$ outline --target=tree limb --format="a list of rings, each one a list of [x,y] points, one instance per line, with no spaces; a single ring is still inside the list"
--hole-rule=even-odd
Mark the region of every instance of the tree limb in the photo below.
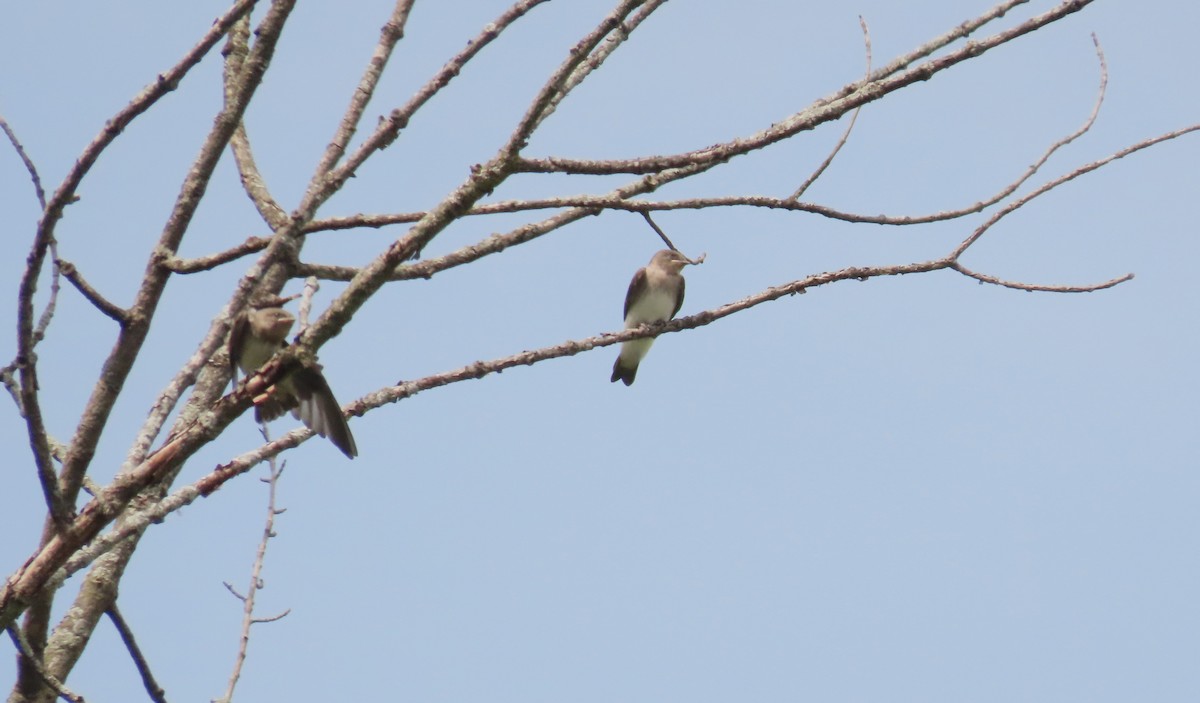
[[[131,628],[125,620],[117,605],[114,603],[107,611],[107,615],[117,630],[138,671],[148,696],[156,703],[166,703],[165,691],[158,683],[152,673],[145,657],[137,643]]]

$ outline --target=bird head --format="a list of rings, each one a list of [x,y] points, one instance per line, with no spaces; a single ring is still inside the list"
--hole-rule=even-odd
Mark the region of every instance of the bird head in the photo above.
[[[692,263],[690,260],[681,253],[672,249],[665,249],[656,253],[652,260],[651,264],[657,266],[675,273],[679,273],[683,267]]]
[[[248,317],[254,336],[271,342],[280,343],[284,341],[295,322],[295,318],[289,311],[276,307],[255,310],[249,313]]]

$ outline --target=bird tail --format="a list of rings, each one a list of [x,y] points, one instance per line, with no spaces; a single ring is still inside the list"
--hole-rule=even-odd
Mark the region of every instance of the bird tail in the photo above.
[[[634,382],[638,368],[638,363],[628,364],[624,364],[622,356],[618,356],[614,364],[610,382],[614,382],[621,380],[626,386],[630,386]]]

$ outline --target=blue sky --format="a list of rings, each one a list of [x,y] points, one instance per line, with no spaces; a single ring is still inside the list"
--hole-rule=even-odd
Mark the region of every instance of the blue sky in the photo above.
[[[350,421],[362,455],[352,463],[320,440],[289,453],[259,607],[264,616],[291,609],[285,620],[255,627],[240,700],[733,701],[1193,701],[1200,697],[1200,591],[1196,295],[1196,135],[1130,157],[1057,190],[996,226],[963,260],[971,268],[1004,278],[1040,283],[1090,283],[1133,271],[1133,282],[1091,295],[1036,294],[979,285],[952,272],[832,284],[657,341],[632,387],[608,383],[613,347],[423,393]],[[1152,135],[1197,122],[1194,43],[1200,8],[1180,1],[1145,6],[1102,0],[1065,20],[865,108],[846,148],[804,199],[860,213],[917,214],[964,206],[996,192],[1089,115],[1099,78],[1091,33],[1103,44],[1111,74],[1106,102],[1093,131],[1052,158],[1033,185]],[[528,154],[617,158],[694,149],[764,128],[862,75],[861,13],[870,24],[877,66],[989,8],[991,2],[669,2],[544,124]],[[611,212],[463,268],[385,288],[320,355],[343,403],[395,382],[619,328],[625,286],[660,244],[638,216]],[[188,3],[25,3],[8,8],[0,34],[0,108],[52,188],[107,119],[197,40],[224,3]],[[171,701],[219,697],[235,653],[241,609],[221,583],[245,584],[263,520],[267,492],[254,471],[150,531],[122,583],[119,602]],[[323,216],[427,209],[496,151],[545,77],[609,4],[578,0],[539,7],[482,55],[319,213]],[[220,66],[215,55],[116,141],[85,182],[59,229],[59,251],[114,301],[127,305],[172,202],[220,103]],[[820,271],[920,261],[946,254],[983,218],[917,227],[852,226],[810,215],[738,209],[664,213],[655,218],[684,252],[708,259],[688,271],[687,315]],[[390,10],[389,2],[300,3],[246,122],[264,177],[285,207],[295,206]],[[250,260],[213,273],[173,279],[144,355],[114,413],[93,470],[98,482],[111,477],[156,395],[202,337]],[[67,288],[39,355],[48,425],[68,439],[116,329]],[[404,101],[507,3],[418,3],[363,126]],[[838,122],[656,195],[789,194],[826,155],[844,127]],[[37,544],[43,505],[13,404],[0,402],[0,441],[15,457],[0,477],[0,570],[10,574]],[[0,211],[11,255],[0,260],[0,328],[13,330],[16,288],[38,212],[25,171],[9,149],[0,149]],[[265,231],[226,157],[182,249],[188,255],[208,254]],[[135,700],[142,687],[112,628],[103,623],[68,684],[91,700]],[[361,266],[405,230],[396,228],[315,234],[303,250],[307,261]],[[494,199],[605,191],[628,178],[520,178],[504,185]],[[260,441],[248,415],[183,470],[189,482]],[[528,220],[510,216],[458,222],[425,251],[434,257]],[[1007,27],[1052,5],[1036,1],[997,24]],[[341,287],[327,282],[316,298],[319,311]]]

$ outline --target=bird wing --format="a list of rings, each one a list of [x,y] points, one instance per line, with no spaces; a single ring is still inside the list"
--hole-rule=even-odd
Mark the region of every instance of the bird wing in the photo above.
[[[648,277],[645,267],[638,269],[632,279],[627,292],[624,307],[624,317],[627,318],[635,300],[641,297],[645,290],[648,284]]]
[[[307,427],[321,436],[326,437],[348,457],[353,459],[357,454],[356,443],[341,410],[340,406],[319,367],[315,368],[305,365],[294,371],[289,379],[300,402],[292,411]]]
[[[237,381],[240,357],[248,330],[249,324],[247,316],[243,313],[238,315],[235,319],[232,326],[228,342],[228,353],[233,382],[236,387]]]
[[[686,281],[682,276],[678,276],[678,284],[677,295],[675,301],[674,309],[670,318],[674,318],[681,308],[684,298],[686,285]]]

